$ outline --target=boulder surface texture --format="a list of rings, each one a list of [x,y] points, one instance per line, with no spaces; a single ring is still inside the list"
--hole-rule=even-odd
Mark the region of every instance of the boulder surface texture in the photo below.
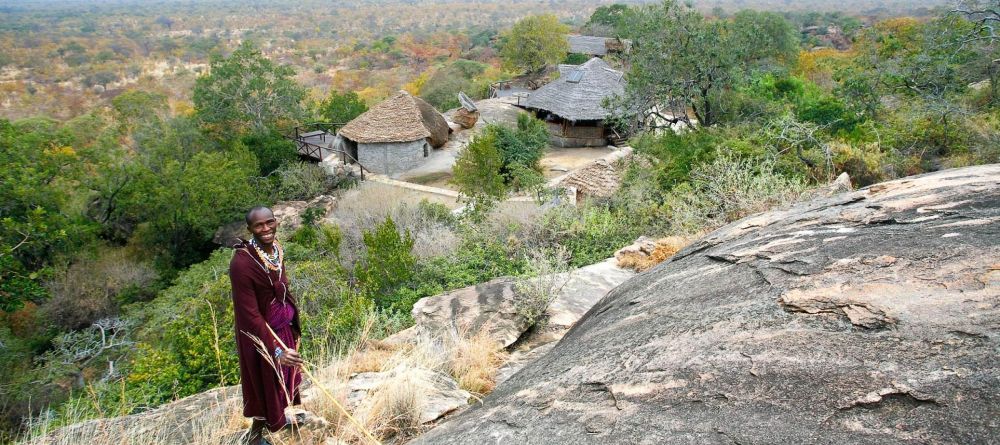
[[[483,403],[449,420],[412,442],[422,444],[637,444],[696,443],[786,444],[997,443],[1000,429],[1000,165],[949,170],[885,183],[746,218],[715,231],[656,267],[623,283],[596,304],[550,352],[533,362],[499,386]]]

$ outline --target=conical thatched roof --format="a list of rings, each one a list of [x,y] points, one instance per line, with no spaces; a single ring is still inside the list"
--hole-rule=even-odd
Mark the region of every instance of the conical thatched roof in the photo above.
[[[580,66],[560,65],[560,77],[531,93],[524,105],[528,108],[546,111],[568,120],[576,121],[583,120],[602,120],[611,113],[601,105],[605,97],[624,94],[623,73],[612,69],[604,60],[595,57]]]
[[[359,143],[380,143],[407,142],[429,138],[432,146],[438,147],[447,142],[450,130],[444,118],[430,104],[403,91],[399,92],[351,121],[339,130],[338,134]]]
[[[578,192],[584,195],[594,197],[610,197],[620,187],[622,179],[621,172],[611,163],[603,159],[599,159],[578,170],[571,173],[558,183],[560,187],[573,187],[577,188]]]

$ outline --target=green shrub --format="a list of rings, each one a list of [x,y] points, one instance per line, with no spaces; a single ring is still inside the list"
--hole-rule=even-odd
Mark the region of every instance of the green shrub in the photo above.
[[[635,145],[636,153],[642,155],[652,163],[651,168],[655,176],[655,181],[661,189],[668,190],[679,184],[688,181],[691,170],[698,165],[705,162],[709,162],[714,158],[717,147],[723,142],[724,138],[714,130],[705,129],[700,131],[691,131],[680,133],[666,131],[658,135],[644,134],[637,140]]]
[[[528,192],[540,199],[546,183],[544,176],[536,170],[521,164],[514,164],[508,173],[511,190]]]
[[[431,202],[426,199],[422,199],[417,206],[417,212],[429,221],[441,223],[452,227],[457,221],[456,217],[454,216],[449,208],[443,204]]]
[[[396,288],[410,279],[416,264],[416,259],[412,253],[414,240],[408,229],[401,235],[394,221],[389,216],[384,222],[371,230],[363,231],[363,240],[366,250],[361,264],[355,268],[355,274],[359,287],[364,294],[370,296],[379,307],[389,307],[392,303],[387,298]]]
[[[241,136],[240,141],[257,159],[261,176],[266,176],[286,164],[296,162],[298,155],[294,142],[282,136],[276,131],[270,130],[268,131],[251,133]]]
[[[288,240],[302,246],[310,248],[315,247],[319,240],[319,231],[314,225],[302,225],[301,227],[297,228]]]
[[[464,150],[459,153],[453,170],[454,174],[451,182],[456,185],[463,196],[480,213],[484,212],[494,204],[505,197],[507,192],[501,172],[503,161],[501,154],[497,147],[497,135],[491,131],[485,131],[473,139]]]
[[[587,54],[573,53],[568,53],[563,62],[563,64],[575,65],[579,65],[587,62],[590,58]]]
[[[494,132],[496,136],[496,145],[501,154],[503,161],[502,171],[509,182],[511,169],[517,164],[530,168],[537,169],[548,143],[548,134],[544,122],[524,113],[518,115],[516,129],[511,129],[505,126],[495,124],[487,127],[486,131]]]
[[[646,234],[643,226],[630,218],[626,213],[617,211],[604,202],[588,202],[578,207],[567,205],[554,208],[544,215],[542,222],[544,238],[549,239],[555,244],[565,247],[569,253],[569,264],[574,267],[580,267],[602,261],[612,256],[616,250],[629,244],[641,235]]]

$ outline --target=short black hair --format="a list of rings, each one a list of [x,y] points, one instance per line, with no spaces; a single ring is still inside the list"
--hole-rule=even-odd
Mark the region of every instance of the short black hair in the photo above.
[[[260,210],[266,210],[272,213],[273,216],[273,211],[269,207],[263,206],[255,206],[248,211],[245,216],[245,220],[248,227],[250,226],[252,214]]]

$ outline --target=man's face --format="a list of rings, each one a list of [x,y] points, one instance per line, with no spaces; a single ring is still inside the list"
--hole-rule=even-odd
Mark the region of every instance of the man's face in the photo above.
[[[279,225],[272,212],[266,209],[261,209],[251,213],[250,222],[248,229],[259,244],[264,245],[271,245],[275,239],[277,229]]]

